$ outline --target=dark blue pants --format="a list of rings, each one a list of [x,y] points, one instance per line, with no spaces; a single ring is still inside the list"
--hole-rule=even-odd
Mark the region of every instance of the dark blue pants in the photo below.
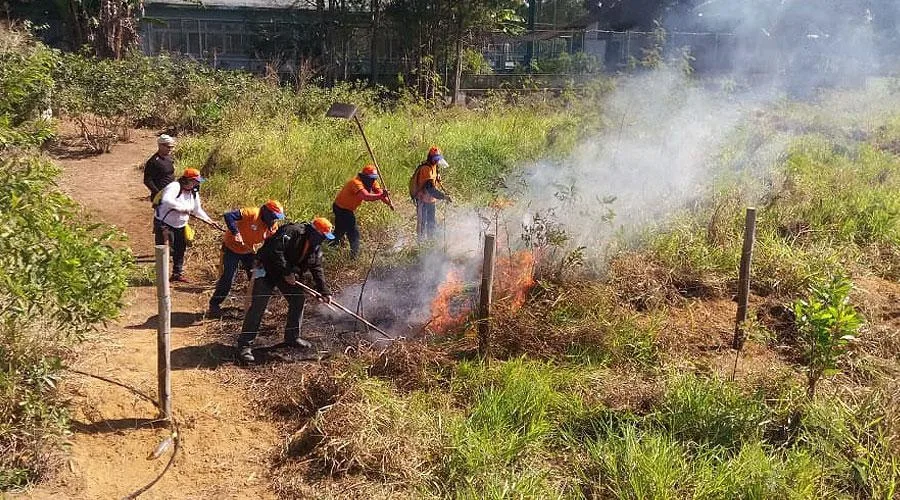
[[[417,236],[420,241],[427,239],[433,239],[435,235],[437,226],[436,219],[436,203],[427,203],[416,200],[417,218]]]
[[[305,301],[304,291],[300,286],[290,285],[281,279],[274,283],[270,282],[267,278],[258,278],[253,281],[252,299],[250,307],[245,316],[241,333],[237,340],[238,347],[252,346],[258,333],[268,302],[276,287],[281,291],[288,303],[288,309],[284,332],[284,339],[288,342],[299,338]]]
[[[238,268],[242,266],[247,272],[248,280],[254,264],[255,254],[239,254],[234,252],[227,248],[223,247],[223,267],[222,274],[218,280],[216,286],[215,291],[209,303],[209,307],[212,309],[220,306],[227,297],[231,289]]]
[[[360,236],[357,225],[356,217],[353,211],[344,209],[333,203],[333,212],[335,216],[335,224],[333,232],[335,238],[331,244],[335,246],[340,245],[342,238],[346,235],[349,241],[351,250],[351,257],[356,258],[359,252],[360,246]]]

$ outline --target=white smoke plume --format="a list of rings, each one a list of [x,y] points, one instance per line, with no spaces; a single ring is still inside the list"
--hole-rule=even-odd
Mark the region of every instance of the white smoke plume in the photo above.
[[[604,131],[583,141],[571,157],[561,162],[539,162],[511,175],[505,182],[514,205],[504,210],[501,220],[490,220],[490,211],[480,214],[468,209],[451,208],[433,248],[406,269],[379,270],[367,282],[362,311],[394,335],[411,336],[430,320],[431,301],[453,267],[470,288],[478,280],[484,232],[497,232],[500,248],[523,246],[523,229],[534,223],[536,215],[560,222],[566,233],[569,248],[583,246],[594,264],[602,265],[612,242],[626,242],[702,197],[722,168],[740,170],[753,166],[760,172],[771,166],[789,144],[785,137],[776,135],[723,161],[719,155],[738,129],[768,109],[792,98],[814,98],[821,88],[864,84],[867,76],[885,72],[891,57],[879,43],[878,21],[866,3],[794,0],[712,0],[664,22],[664,26],[690,25],[692,29],[714,31],[728,27],[735,35],[729,47],[731,73],[717,75],[718,80],[731,79],[737,83],[726,91],[701,76],[687,76],[676,65],[620,78],[614,91],[603,101]],[[355,307],[360,286],[347,288],[338,298],[346,305]],[[900,8],[878,10],[895,22]],[[841,9],[827,8],[839,2]],[[452,171],[447,180],[452,185]]]

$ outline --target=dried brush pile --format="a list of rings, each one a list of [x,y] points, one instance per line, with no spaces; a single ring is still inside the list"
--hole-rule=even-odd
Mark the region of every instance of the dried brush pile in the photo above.
[[[367,371],[396,381],[405,391],[433,384],[426,358],[435,353],[423,344],[399,345],[394,347],[382,353],[364,353],[355,359],[343,359],[317,365],[284,367],[287,372],[280,380],[288,380],[267,400],[272,412],[286,422],[289,434],[276,459],[276,489],[286,497],[306,497],[318,495],[318,488],[344,482],[376,480],[392,494],[413,489],[427,478],[438,462],[441,439],[440,422],[434,409],[436,402],[417,392],[400,397],[390,383],[366,376]]]

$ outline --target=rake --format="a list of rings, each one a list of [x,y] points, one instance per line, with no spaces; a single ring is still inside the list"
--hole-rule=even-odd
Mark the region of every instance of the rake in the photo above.
[[[385,190],[389,192],[385,176],[379,164],[371,147],[357,113],[358,109],[355,104],[337,102],[332,104],[326,113],[326,117],[330,117],[355,121],[373,163],[378,171],[381,183]]]

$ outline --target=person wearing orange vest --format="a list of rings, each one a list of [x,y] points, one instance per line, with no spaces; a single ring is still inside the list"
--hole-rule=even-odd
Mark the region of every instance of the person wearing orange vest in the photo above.
[[[431,239],[434,235],[437,226],[436,221],[435,205],[438,199],[452,202],[451,196],[442,190],[440,168],[447,168],[448,164],[444,159],[440,150],[433,145],[429,151],[425,162],[418,166],[411,177],[409,187],[410,195],[416,205],[417,221],[417,235],[419,240]]]
[[[278,228],[278,222],[285,218],[283,206],[277,200],[269,200],[260,207],[250,207],[227,212],[223,215],[227,228],[223,236],[222,253],[223,270],[209,303],[208,315],[212,317],[221,316],[222,312],[221,305],[230,292],[235,275],[239,267],[243,267],[248,274],[248,278],[254,266],[256,247],[275,234]]]
[[[335,217],[334,239],[331,244],[335,246],[339,245],[345,234],[349,241],[351,249],[351,258],[356,258],[359,252],[360,239],[355,212],[364,201],[381,201],[387,205],[393,210],[394,208],[387,191],[378,186],[377,180],[379,176],[375,166],[370,164],[365,166],[358,174],[347,182],[336,197],[332,207]]]

